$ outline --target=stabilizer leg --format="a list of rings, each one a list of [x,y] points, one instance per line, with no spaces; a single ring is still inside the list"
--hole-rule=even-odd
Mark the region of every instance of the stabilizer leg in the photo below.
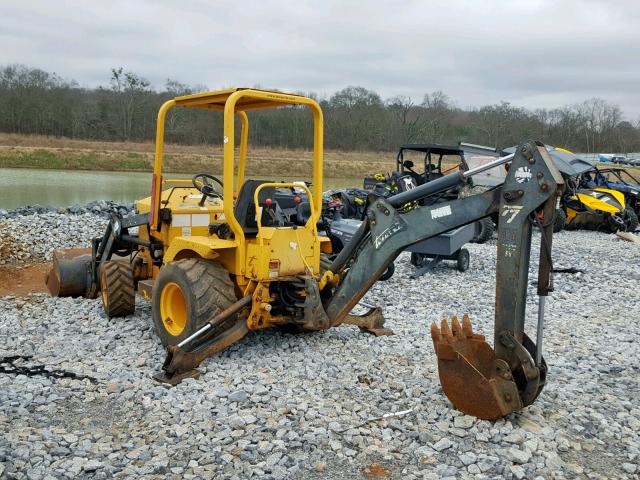
[[[195,370],[203,360],[223,350],[244,337],[249,331],[244,318],[239,318],[233,326],[218,334],[206,342],[206,345],[201,347],[195,351],[187,352],[175,344],[167,347],[167,356],[163,365],[161,372],[153,376],[154,380],[172,385],[178,385],[183,379],[196,377],[200,374]]]
[[[359,315],[349,314],[345,316],[341,323],[346,324],[354,325],[359,327],[361,331],[372,334],[376,336],[388,336],[393,335],[393,330],[384,327],[385,320],[382,311],[380,307],[374,307],[369,309],[366,313]]]

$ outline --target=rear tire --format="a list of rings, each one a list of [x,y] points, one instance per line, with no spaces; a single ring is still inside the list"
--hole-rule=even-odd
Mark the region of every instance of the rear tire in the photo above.
[[[124,317],[134,313],[135,309],[135,291],[133,273],[129,264],[121,261],[104,261],[100,267],[100,282],[101,294],[104,310],[108,318]]]
[[[214,316],[237,301],[233,284],[226,269],[220,264],[201,259],[189,258],[168,263],[162,267],[153,287],[152,296],[152,313],[155,330],[163,345],[175,345],[194,333]],[[227,321],[220,329],[228,327]],[[235,316],[228,320],[235,322]]]
[[[464,248],[461,248],[457,256],[457,261],[456,268],[461,272],[465,272],[469,269],[470,263],[470,255],[468,250]]]
[[[378,281],[386,281],[390,279],[393,275],[395,271],[395,264],[392,262],[378,279]]]
[[[487,217],[479,221],[480,230],[478,234],[471,240],[472,243],[476,243],[481,244],[485,243],[492,238],[495,229],[493,221],[491,218]]]
[[[419,268],[424,264],[426,257],[422,254],[414,252],[411,253],[410,261],[411,265],[412,265],[417,268]]]
[[[633,233],[638,228],[639,222],[638,217],[634,210],[630,208],[626,208],[622,211],[625,216],[625,223],[627,227],[626,231]]]
[[[553,231],[555,233],[559,232],[564,229],[567,218],[567,216],[563,209],[559,208],[557,209],[556,210],[556,214],[554,222]]]

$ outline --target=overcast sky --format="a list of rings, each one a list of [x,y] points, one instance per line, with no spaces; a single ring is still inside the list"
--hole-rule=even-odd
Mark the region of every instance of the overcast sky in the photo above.
[[[441,89],[461,107],[477,106],[504,101],[529,108],[553,107],[599,97],[619,105],[630,120],[640,119],[640,0],[524,1],[345,1],[265,1],[239,0],[224,2],[191,0],[171,1],[120,1],[5,0],[0,3],[0,64],[20,63],[54,72],[88,86],[107,85],[111,66],[122,66],[150,80],[154,86],[161,87],[167,78],[210,87],[259,85],[283,90],[310,91],[326,96],[348,85],[360,85],[378,92],[385,98],[402,94],[420,102],[425,93]]]

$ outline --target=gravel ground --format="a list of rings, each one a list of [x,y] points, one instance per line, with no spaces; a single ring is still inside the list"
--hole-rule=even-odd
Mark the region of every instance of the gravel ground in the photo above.
[[[149,304],[139,298],[135,315],[109,322],[99,301],[41,296],[0,299],[0,356],[33,356],[15,365],[43,365],[50,370],[65,370],[94,379],[0,374],[0,478],[250,478],[358,478],[387,475],[396,478],[638,478],[640,459],[640,338],[638,289],[640,246],[595,232],[562,232],[555,237],[554,253],[555,267],[579,267],[585,273],[556,275],[556,291],[548,302],[545,353],[550,369],[547,386],[533,406],[496,422],[480,421],[454,411],[440,389],[429,323],[454,314],[469,313],[477,329],[492,338],[495,244],[471,245],[471,269],[459,274],[450,263],[415,281],[407,278],[412,268],[405,253],[399,258],[393,279],[376,285],[365,300],[382,306],[394,336],[374,338],[347,326],[311,334],[287,335],[272,330],[253,334],[202,365],[203,376],[170,389],[150,379],[163,363],[164,351],[152,332]],[[31,260],[47,258],[53,246],[72,246],[69,237],[78,236],[84,242],[101,231],[104,220],[92,214],[66,215],[48,213],[4,220],[4,230],[19,231]],[[535,333],[535,291],[532,285],[528,305],[528,332]],[[410,410],[402,415],[379,420],[383,414]],[[34,222],[39,228],[33,236],[25,233]]]
[[[106,219],[112,209],[117,209],[120,213],[125,214],[133,209],[133,205],[122,205],[107,201],[95,201],[83,206],[73,206],[62,209],[38,206],[21,208],[9,211],[0,209],[0,265],[21,264],[42,261],[50,261],[52,256],[53,248],[88,247],[93,237],[101,235],[104,231]]]

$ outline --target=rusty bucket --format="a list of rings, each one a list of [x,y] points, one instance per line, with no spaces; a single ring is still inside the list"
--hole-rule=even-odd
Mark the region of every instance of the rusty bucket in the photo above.
[[[461,326],[456,316],[451,318],[451,329],[446,320],[442,320],[440,328],[434,323],[431,327],[431,334],[438,359],[439,378],[444,392],[455,408],[466,414],[489,420],[503,417],[523,407],[519,392],[508,364],[503,360],[497,358],[494,351],[482,335],[474,334],[469,317],[464,315]]]

